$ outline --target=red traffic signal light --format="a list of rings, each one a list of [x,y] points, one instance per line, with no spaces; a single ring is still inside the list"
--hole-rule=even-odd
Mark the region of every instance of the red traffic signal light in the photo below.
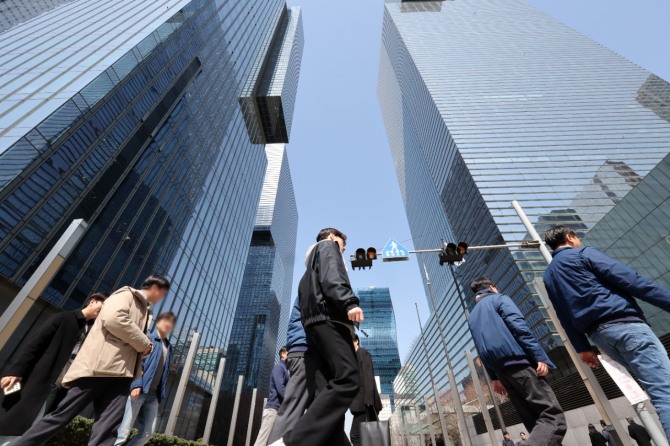
[[[370,260],[376,260],[377,258],[377,250],[373,247],[369,247],[367,250],[367,259]]]
[[[367,249],[361,248],[356,249],[355,254],[351,256],[352,267],[354,270],[358,268],[362,269],[371,268],[374,260],[378,259],[377,258],[377,253],[375,248],[371,247]]]

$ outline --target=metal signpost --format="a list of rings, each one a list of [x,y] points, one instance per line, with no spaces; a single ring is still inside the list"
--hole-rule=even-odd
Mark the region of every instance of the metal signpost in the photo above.
[[[200,338],[200,333],[194,332],[192,336],[191,343],[189,348],[176,393],[170,412],[165,433],[169,435],[174,435],[178,414],[181,408],[187,385],[190,378],[191,371]]]
[[[241,396],[242,388],[243,386],[244,376],[239,374],[238,381],[231,420],[230,429],[227,444],[227,446],[233,446],[234,436],[235,438],[235,432]]]
[[[257,388],[254,388],[252,393],[250,413],[248,422],[247,433],[246,437],[245,446],[250,446],[252,432],[253,430],[254,415],[255,409],[256,404]]]
[[[203,436],[203,443],[208,444],[210,439],[212,429],[217,406],[222,382],[223,378],[223,374],[225,366],[225,358],[221,358],[218,369],[214,388],[206,422],[205,430]]]

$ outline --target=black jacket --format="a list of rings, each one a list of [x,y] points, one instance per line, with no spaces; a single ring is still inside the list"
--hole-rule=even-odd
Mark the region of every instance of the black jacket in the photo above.
[[[631,438],[635,440],[639,446],[652,446],[651,438],[647,430],[642,426],[638,424],[634,423],[633,424],[629,424],[628,429],[629,434]]]
[[[330,320],[347,324],[351,324],[347,315],[348,311],[359,306],[359,300],[355,295],[350,284],[344,261],[337,242],[329,240],[324,240],[312,246],[308,252],[306,260],[306,271],[299,284],[299,298],[302,322],[305,328],[313,324]]]
[[[52,386],[69,359],[82,331],[86,324],[86,319],[80,310],[56,314],[47,319],[28,339],[23,342],[12,356],[2,371],[2,376],[19,376],[23,378],[21,382],[22,389],[18,392],[7,396],[2,396],[2,402],[0,406],[0,436],[19,436],[24,434],[34,421],[50,392]]]
[[[591,443],[592,446],[607,446],[607,443],[604,436],[599,432],[589,432],[589,436]]]
[[[351,404],[350,409],[353,414],[360,413],[365,413],[367,407],[373,407],[377,415],[383,408],[380,396],[378,392],[375,380],[375,373],[371,355],[368,351],[360,346],[356,353],[359,367],[360,377],[360,386],[359,391]]]

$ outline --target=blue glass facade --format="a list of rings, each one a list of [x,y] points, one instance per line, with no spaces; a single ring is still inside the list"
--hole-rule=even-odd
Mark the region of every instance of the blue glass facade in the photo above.
[[[376,376],[380,377],[381,394],[388,396],[391,404],[391,410],[395,410],[395,405],[393,383],[401,367],[397,341],[396,321],[389,288],[369,287],[357,289],[355,293],[359,297],[362,307],[365,311],[366,318],[361,328],[365,333],[359,333],[360,345],[366,349],[371,354]]]
[[[168,298],[155,311],[173,310],[180,317],[172,340],[177,352],[174,370],[178,372],[194,331],[201,333],[196,365],[175,433],[192,439],[201,435],[218,364],[227,347],[241,287],[247,258],[267,164],[264,143],[269,140],[287,142],[290,117],[281,115],[292,108],[299,69],[276,56],[287,40],[291,41],[291,63],[300,63],[301,41],[288,33],[289,24],[299,31],[299,9],[288,9],[282,0],[234,2],[223,0],[182,0],[168,3],[132,0],[90,2],[77,0],[53,8],[0,34],[0,305],[5,308],[73,218],[85,218],[89,229],[0,356],[0,364],[17,346],[25,334],[51,312],[78,307],[92,290],[113,290],[123,285],[137,285],[149,272],[165,273],[174,285]],[[285,81],[293,93],[279,96],[260,88],[267,76]],[[242,104],[244,90],[249,85],[254,85],[252,100],[257,104],[280,101],[281,107],[246,109]],[[275,126],[249,127],[249,114],[256,113]],[[161,414],[159,429],[165,426],[167,412]],[[170,398],[161,410],[169,410]],[[177,385],[171,380],[170,391]]]
[[[400,188],[416,249],[439,248],[443,239],[479,245],[521,241],[529,237],[510,204],[518,199],[540,231],[551,224],[567,223],[587,233],[616,205],[670,152],[670,124],[658,96],[669,84],[521,1],[466,0],[435,2],[388,1],[385,5],[378,92]],[[499,250],[471,253],[456,273],[470,306],[473,298],[466,285],[480,274],[488,274],[520,307],[534,331],[549,350],[560,351],[560,342],[541,305],[533,281],[545,270],[544,260],[535,252]],[[439,266],[436,256],[424,256],[419,260],[426,265],[437,304],[425,326],[428,351],[440,353],[432,359],[435,378],[449,406],[446,360],[434,320],[438,316],[446,330],[446,339],[463,400],[467,398],[462,384],[469,378],[463,351],[474,349],[448,268]],[[406,361],[415,366],[418,395],[428,396],[431,392],[423,350],[418,344]],[[561,366],[554,376],[570,375],[571,369]]]

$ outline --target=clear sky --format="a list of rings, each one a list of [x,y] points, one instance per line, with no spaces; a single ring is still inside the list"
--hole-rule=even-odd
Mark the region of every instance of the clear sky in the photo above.
[[[383,6],[383,0],[289,0],[289,6],[302,6],[305,32],[305,43],[298,96],[288,152],[299,213],[299,223],[294,288],[297,293],[297,282],[304,271],[304,254],[321,227],[332,226],[339,228],[349,236],[347,256],[357,247],[382,247],[391,236],[402,242],[411,238],[387,141],[376,93]],[[617,0],[528,0],[534,5],[641,66],[670,81],[670,3],[666,0],[647,0],[640,2]],[[419,331],[414,306],[417,301],[425,322],[428,311],[419,269],[415,261],[384,264],[378,260],[372,270],[349,272],[354,287],[377,286],[390,288],[394,303],[401,360],[405,359],[412,341]]]

